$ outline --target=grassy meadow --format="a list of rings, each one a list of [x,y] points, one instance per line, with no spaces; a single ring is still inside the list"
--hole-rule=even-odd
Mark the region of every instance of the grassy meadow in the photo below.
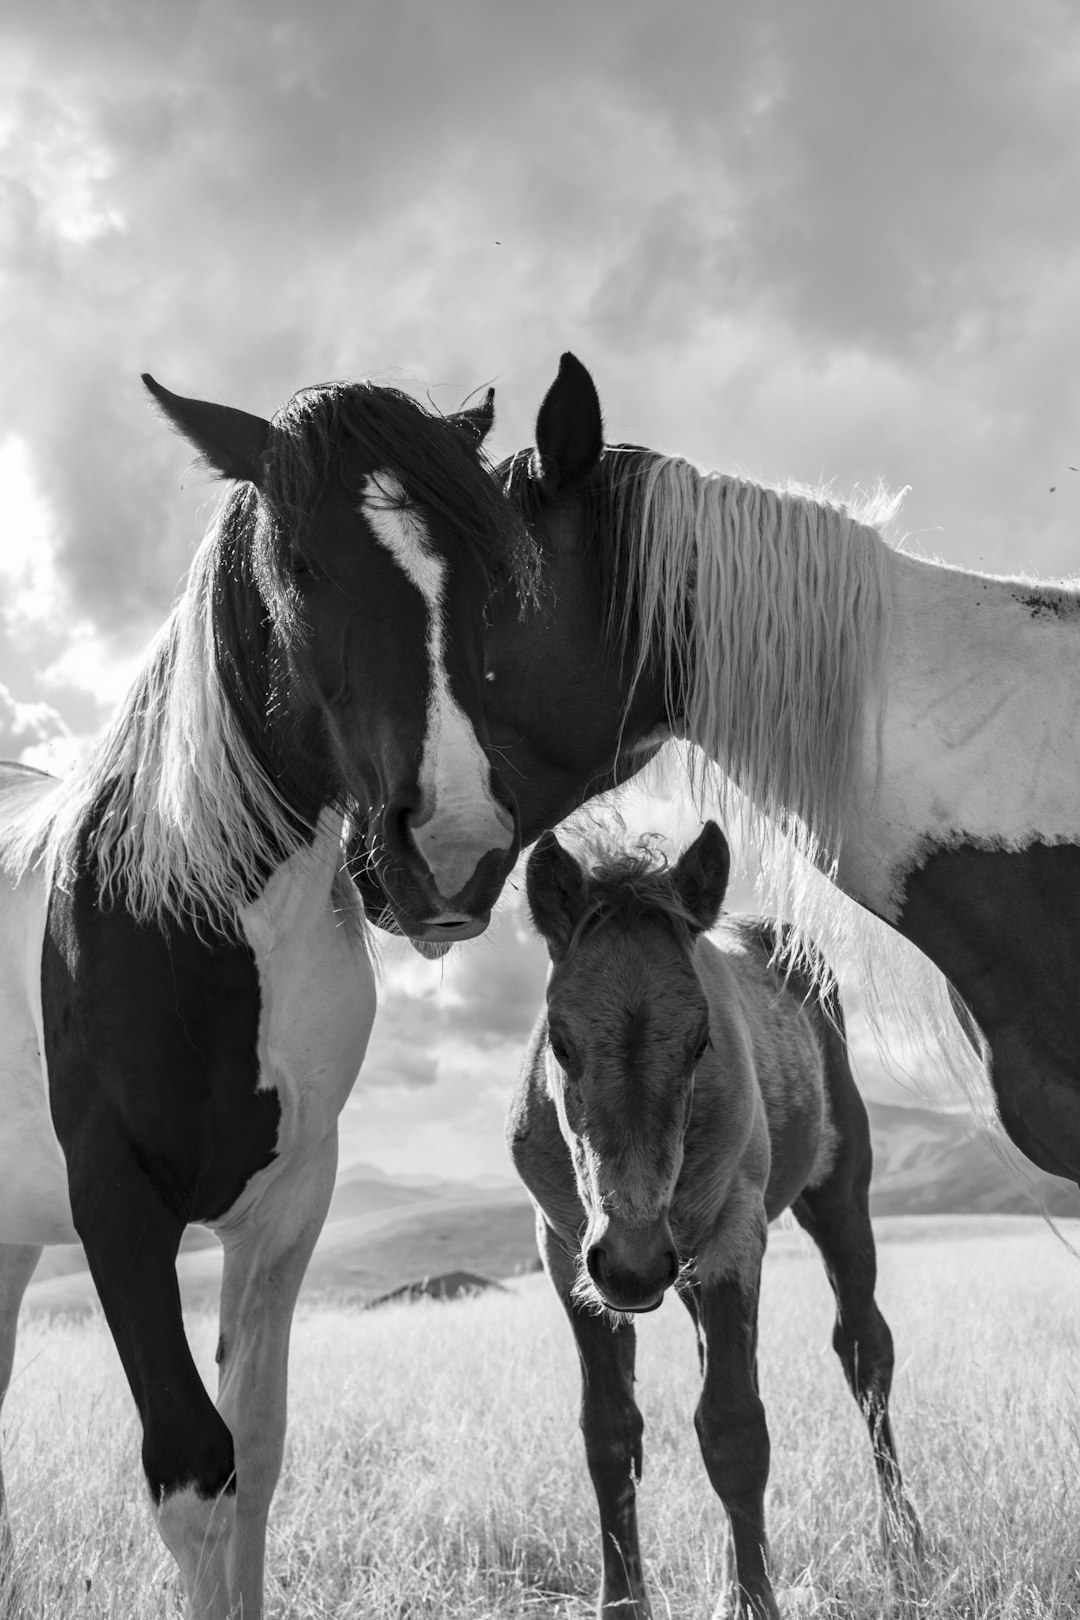
[[[293,1335],[289,1448],[270,1526],[268,1613],[277,1620],[486,1620],[490,1616],[582,1620],[592,1613],[599,1574],[594,1511],[576,1425],[577,1369],[571,1337],[545,1278],[516,1278],[512,1293],[361,1311],[352,1306],[301,1305]],[[894,1411],[903,1464],[934,1550],[923,1594],[903,1612],[931,1617],[1065,1617],[1080,1609],[1080,1264],[1038,1220],[967,1218],[880,1221],[881,1300],[898,1344]],[[23,1321],[16,1372],[4,1415],[5,1470],[31,1610],[47,1618],[176,1616],[182,1611],[173,1564],[156,1538],[142,1494],[136,1419],[101,1317],[75,1322],[31,1316]],[[896,1613],[877,1546],[869,1442],[829,1345],[832,1303],[820,1264],[799,1233],[780,1230],[770,1251],[762,1307],[761,1374],[773,1440],[770,1524],[781,1602],[798,1613],[858,1617]],[[711,1615],[719,1593],[722,1516],[705,1478],[691,1424],[698,1374],[689,1318],[673,1299],[639,1326],[639,1398],[646,1417],[646,1468],[639,1506],[656,1617]],[[208,1314],[190,1321],[200,1366],[211,1380],[216,1327]]]

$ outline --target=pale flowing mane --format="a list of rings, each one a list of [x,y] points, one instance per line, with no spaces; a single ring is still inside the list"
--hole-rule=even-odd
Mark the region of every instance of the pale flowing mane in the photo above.
[[[605,453],[611,533],[625,552],[612,561],[620,589],[607,589],[608,635],[627,651],[639,676],[659,653],[661,678],[681,731],[715,767],[710,784],[725,821],[739,820],[745,832],[770,842],[778,831],[826,871],[834,866],[850,794],[864,700],[877,672],[888,628],[887,551],[880,529],[900,503],[881,493],[854,509],[822,495],[795,489],[778,490],[697,468],[681,458],[615,449]]]
[[[625,648],[639,677],[659,649],[670,713],[681,717],[688,771],[700,806],[718,815],[751,865],[756,857],[761,908],[794,924],[778,955],[815,978],[824,961],[855,974],[887,1065],[886,1031],[899,1032],[908,1050],[924,1052],[943,1081],[987,1122],[994,1116],[981,1053],[959,1021],[946,978],[918,949],[841,891],[833,881],[852,791],[859,735],[872,700],[882,717],[886,695],[879,671],[890,630],[887,531],[904,497],[881,489],[849,503],[796,487],[776,489],[697,468],[680,458],[618,448],[605,452],[605,530],[624,551],[607,559],[603,589],[610,638]]]
[[[231,492],[196,554],[184,592],[151,645],[144,664],[106,732],[84,760],[46,794],[35,796],[11,817],[0,842],[0,859],[15,881],[31,866],[42,866],[50,883],[70,887],[88,823],[100,900],[124,905],[138,921],[181,919],[228,937],[237,935],[237,909],[250,902],[257,879],[301,846],[303,828],[250,748],[222,682],[215,643],[214,606],[228,521],[244,492]],[[335,902],[350,923],[362,929],[362,910],[354,887],[342,870],[335,879]]]

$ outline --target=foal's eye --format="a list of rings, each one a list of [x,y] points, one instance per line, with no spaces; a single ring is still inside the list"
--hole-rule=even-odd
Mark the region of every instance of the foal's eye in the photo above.
[[[706,1034],[699,1042],[694,1055],[694,1062],[695,1066],[701,1061],[705,1054],[712,1044],[710,1035]]]

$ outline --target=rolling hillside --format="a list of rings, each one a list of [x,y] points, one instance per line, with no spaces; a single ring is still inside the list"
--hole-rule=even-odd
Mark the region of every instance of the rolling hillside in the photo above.
[[[365,1304],[405,1285],[458,1269],[497,1279],[532,1269],[536,1264],[532,1209],[524,1192],[515,1182],[487,1176],[482,1184],[393,1178],[369,1165],[355,1165],[341,1173],[328,1220],[305,1279],[305,1299],[334,1298]],[[1080,1190],[1027,1165],[1015,1170],[1005,1163],[989,1137],[963,1118],[916,1107],[897,1107],[871,1102],[869,1108],[876,1157],[871,1209],[876,1217],[1038,1214],[1040,1196],[1049,1214],[1080,1216]],[[82,1314],[94,1307],[95,1296],[80,1248],[46,1250],[25,1301],[28,1309],[53,1314]],[[220,1284],[222,1254],[215,1236],[202,1228],[190,1228],[177,1265],[185,1308],[215,1305]]]
[[[1038,1214],[1043,1207],[1050,1215],[1080,1216],[1080,1191],[1073,1183],[1048,1175],[1016,1156],[1015,1167],[1002,1158],[1001,1142],[963,1116],[939,1113],[928,1108],[891,1106],[868,1102],[875,1158],[871,1205],[874,1215],[965,1214]]]
[[[532,1208],[523,1189],[516,1184],[494,1187],[438,1182],[419,1187],[372,1176],[368,1167],[358,1166],[341,1174],[331,1210],[305,1279],[303,1295],[306,1299],[333,1298],[364,1304],[402,1285],[458,1268],[497,1278],[532,1269],[536,1262]],[[52,1314],[83,1314],[95,1307],[96,1296],[79,1247],[46,1251],[26,1296],[25,1309]],[[193,1310],[217,1305],[223,1252],[213,1234],[198,1227],[187,1232],[177,1267],[184,1307]]]

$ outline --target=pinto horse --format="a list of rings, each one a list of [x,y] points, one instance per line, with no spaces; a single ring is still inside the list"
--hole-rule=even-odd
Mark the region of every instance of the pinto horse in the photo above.
[[[875,1302],[876,1256],[867,1203],[872,1161],[867,1115],[850,1070],[836,985],[823,968],[807,979],[775,968],[775,929],[763,919],[724,917],[712,942],[701,935],[717,924],[729,869],[727,842],[711,821],[670,871],[641,849],[610,852],[585,870],[549,831],[538,843],[527,866],[527,901],[552,958],[545,1008],[533,1033],[507,1126],[511,1155],[536,1207],[538,1242],[546,1270],[571,1321],[582,1368],[582,1430],[600,1516],[603,1562],[599,1615],[650,1615],[638,1543],[635,1496],[641,1472],[643,1419],[634,1399],[635,1314],[654,1310],[672,1284],[695,1320],[704,1381],[694,1423],[710,1480],[728,1514],[739,1612],[776,1616],[764,1520],[770,1442],[756,1378],[757,1299],[769,1221],[789,1207],[821,1251],[837,1302],[834,1347],[870,1432],[880,1493],[883,1542],[898,1575],[913,1574],[921,1551],[921,1531],[903,1486],[887,1409],[894,1361],[891,1333]]]
[[[403,932],[436,945],[482,932],[519,845],[514,804],[487,760],[481,705],[483,610],[496,583],[527,590],[529,542],[480,455],[493,404],[439,418],[399,391],[359,382],[301,391],[271,420],[173,395],[145,378],[164,415],[233,486],[197,554],[186,586],[105,738],[66,781],[7,765],[0,780],[0,985],[2,1160],[0,1179],[0,1388],[10,1379],[18,1306],[43,1244],[81,1242],[143,1424],[142,1460],[155,1521],[183,1576],[190,1617],[261,1616],[266,1521],[283,1454],[288,1333],[297,1292],[332,1194],[337,1156],[337,1120],[364,1056],[377,1000],[362,908],[343,859],[354,829],[363,828],[382,889]],[[215,1408],[186,1344],[174,1261],[186,1223],[211,1225],[225,1245]]]
[[[669,737],[689,738],[750,803],[759,833],[778,828],[841,888],[925,953],[949,983],[954,1006],[989,1074],[1002,1124],[1019,1149],[1046,1171],[1080,1181],[1080,1008],[1075,967],[1080,937],[1080,589],[971,573],[906,555],[883,538],[884,503],[855,512],[826,499],[765,488],[644,448],[604,445],[599,399],[587,370],[568,353],[538,413],[535,450],[520,453],[501,469],[543,552],[539,608],[521,620],[509,602],[493,617],[484,703],[492,740],[511,769],[526,843],[597,791],[632,774]],[[934,1010],[959,1061],[965,1043],[944,995]],[[796,922],[821,928],[812,912],[796,910]]]

